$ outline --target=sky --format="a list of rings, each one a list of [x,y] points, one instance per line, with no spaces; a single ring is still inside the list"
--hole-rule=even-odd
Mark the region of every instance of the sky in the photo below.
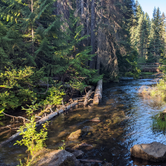
[[[166,15],[166,0],[138,0],[138,1],[141,6],[143,11],[148,13],[150,18],[154,17],[153,16],[153,12],[155,6],[156,8],[159,7],[162,15],[163,11]]]

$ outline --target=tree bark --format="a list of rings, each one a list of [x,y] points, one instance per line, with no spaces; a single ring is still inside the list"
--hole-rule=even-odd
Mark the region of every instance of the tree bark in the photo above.
[[[84,107],[86,107],[88,103],[90,95],[92,94],[92,90],[89,90],[85,97],[84,102]]]
[[[81,23],[83,28],[81,32],[81,36],[83,37],[84,33],[84,0],[81,0]]]
[[[95,54],[95,0],[92,0],[91,5],[91,48],[92,46],[91,54]],[[95,69],[95,61],[96,57],[94,56],[90,62],[90,67],[91,69]]]
[[[102,80],[98,81],[98,82],[95,92],[93,100],[93,104],[96,105],[98,105],[102,98]]]
[[[33,21],[31,27],[32,43],[32,55],[34,55],[34,34]],[[31,10],[32,14],[34,9],[33,8],[33,0],[31,0]]]
[[[97,50],[97,64],[96,68],[98,72],[99,75],[100,71],[100,63],[101,63],[100,59],[101,55],[100,56],[101,52],[101,49],[100,51],[102,43],[101,41],[102,37],[102,29],[101,25],[103,20],[102,17],[103,19],[103,7],[102,9],[103,6],[103,0],[100,0],[100,6],[98,7],[102,8],[99,10],[99,14],[98,15],[99,19],[98,22],[99,20],[98,25],[98,32],[97,45],[98,43]]]

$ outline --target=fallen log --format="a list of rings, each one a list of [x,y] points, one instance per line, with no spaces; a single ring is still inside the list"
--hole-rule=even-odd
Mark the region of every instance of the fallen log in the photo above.
[[[89,90],[85,97],[84,102],[84,107],[86,107],[88,103],[90,95],[91,95],[92,90]]]
[[[58,115],[71,108],[78,104],[77,100],[76,102],[74,102],[63,109],[60,109],[55,112],[52,113],[36,122],[36,127],[37,127],[49,120],[50,120],[54,117]],[[13,135],[6,140],[0,143],[0,147],[1,147],[6,144],[12,141],[17,138],[20,134],[20,132],[17,132],[17,133]]]
[[[102,80],[98,81],[98,82],[95,92],[93,100],[93,104],[96,105],[98,105],[102,98]]]
[[[45,117],[36,122],[37,126],[38,126],[49,120],[51,120],[51,119],[59,114],[63,113],[64,111],[68,110],[78,104],[77,100],[76,102],[73,103],[63,109],[57,110],[57,111],[52,113]]]

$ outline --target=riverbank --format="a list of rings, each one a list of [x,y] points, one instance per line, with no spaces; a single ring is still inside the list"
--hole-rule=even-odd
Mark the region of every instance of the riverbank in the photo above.
[[[130,149],[133,145],[137,144],[146,143],[150,143],[156,141],[166,144],[165,135],[159,131],[152,128],[152,117],[161,111],[162,111],[166,104],[162,102],[157,104],[153,104],[151,100],[143,98],[139,95],[138,90],[142,85],[150,85],[154,84],[153,79],[139,79],[141,80],[120,81],[119,83],[105,84],[105,88],[103,92],[103,100],[99,106],[94,106],[85,108],[76,108],[69,111],[64,114],[59,115],[59,116],[51,121],[48,130],[48,138],[46,142],[48,149],[53,150],[58,149],[65,144],[64,148],[71,148],[77,145],[82,143],[86,143],[94,147],[84,147],[79,148],[84,152],[84,155],[80,158],[85,159],[90,159],[104,161],[120,166],[129,165],[133,163],[138,165],[143,163],[147,164],[146,161],[139,160],[131,158],[130,153]],[[11,163],[17,163],[17,160],[25,156],[25,149],[22,147],[15,146],[11,143],[1,149],[0,150],[0,162],[11,166],[15,166]],[[71,141],[67,139],[70,133],[77,131],[79,129],[83,130],[82,134],[77,140]],[[100,119],[100,122],[94,122],[89,120],[96,118]]]

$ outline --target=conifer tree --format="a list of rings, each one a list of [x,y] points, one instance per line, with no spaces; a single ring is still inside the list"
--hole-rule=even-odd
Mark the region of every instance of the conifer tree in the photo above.
[[[152,61],[157,62],[160,60],[162,53],[163,55],[164,47],[164,40],[162,36],[163,23],[161,16],[160,10],[158,7],[156,11],[156,8],[154,8],[153,15],[152,23],[151,24],[150,39],[150,43],[148,51],[148,61],[149,61],[153,62]]]
[[[150,32],[150,20],[148,14],[143,12],[141,7],[137,0],[136,3],[136,11],[134,15],[135,15],[135,19],[133,20],[133,24],[130,30],[131,34],[131,43],[133,47],[137,50],[139,55],[138,56],[138,62],[143,62],[145,63],[147,58],[149,42]]]

